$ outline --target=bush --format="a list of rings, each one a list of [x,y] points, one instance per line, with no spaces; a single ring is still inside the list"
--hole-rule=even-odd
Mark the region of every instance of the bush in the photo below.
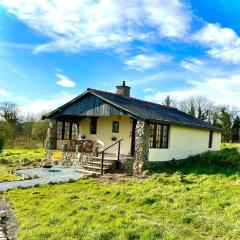
[[[3,149],[4,143],[4,139],[1,135],[0,137],[0,153]]]
[[[215,167],[216,168],[220,168],[231,169],[239,170],[240,168],[240,155],[237,148],[226,148],[219,151],[208,151],[201,154],[195,155],[182,160],[174,160],[166,162],[159,163],[158,169],[162,171],[176,171],[182,168],[185,168],[198,170],[213,171]],[[152,167],[154,168],[149,168],[153,171],[156,171],[156,168]]]

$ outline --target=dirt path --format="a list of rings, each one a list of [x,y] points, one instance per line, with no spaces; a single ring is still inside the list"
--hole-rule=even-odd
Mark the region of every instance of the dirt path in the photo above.
[[[6,217],[4,218],[0,218],[0,240],[17,240],[16,233],[18,226],[17,222],[13,214],[12,208],[11,208],[10,204],[6,201],[0,196],[0,211],[6,212]]]

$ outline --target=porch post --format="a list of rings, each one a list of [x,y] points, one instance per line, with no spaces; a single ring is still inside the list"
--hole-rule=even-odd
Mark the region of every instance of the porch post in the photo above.
[[[47,133],[45,148],[51,150],[55,150],[57,146],[57,123],[55,119],[50,119],[49,122],[49,127]]]
[[[135,157],[133,165],[133,173],[136,174],[141,174],[144,169],[147,165],[149,152],[149,123],[148,123],[143,120],[138,120],[136,126],[136,135],[135,139],[136,143],[135,148]]]
[[[76,140],[80,140],[80,122],[79,122],[77,123],[76,124]]]

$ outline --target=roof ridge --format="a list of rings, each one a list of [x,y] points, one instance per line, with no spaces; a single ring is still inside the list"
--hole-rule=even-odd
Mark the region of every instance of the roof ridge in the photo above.
[[[123,98],[136,100],[138,101],[147,103],[152,104],[159,106],[164,107],[168,109],[174,109],[180,111],[177,108],[169,106],[167,106],[157,103],[148,101],[141,99],[130,97],[126,97],[119,94],[107,91],[100,90],[92,88],[87,88],[87,91],[95,91],[105,93],[111,94],[117,96],[123,97]]]

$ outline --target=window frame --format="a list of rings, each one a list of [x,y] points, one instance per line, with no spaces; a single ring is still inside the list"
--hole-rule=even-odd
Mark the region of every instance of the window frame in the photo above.
[[[150,124],[150,130],[149,128],[150,133],[148,133],[152,135],[153,136],[149,136],[149,148],[158,149],[165,149],[169,148],[169,132],[170,126],[167,124]]]
[[[75,122],[63,121],[57,121],[57,140],[76,140],[76,139],[72,139],[72,132],[74,124],[79,124]],[[69,122],[69,130],[68,137],[65,136],[66,128],[66,123],[68,124]],[[61,133],[61,138],[59,138],[59,133]],[[60,124],[61,125],[60,130],[58,124]],[[75,137],[77,138],[77,136]]]
[[[62,140],[63,138],[63,122],[61,121],[57,121],[57,140]]]
[[[99,118],[95,117],[92,117],[90,121],[89,128],[89,133],[92,135],[96,135],[97,133],[97,119]],[[93,130],[95,131],[92,131]]]
[[[112,122],[112,133],[119,133],[119,126],[120,126],[120,124],[119,121],[114,121]],[[116,123],[117,125],[115,125]],[[115,129],[115,127],[117,128]],[[116,126],[117,126],[117,127]]]

